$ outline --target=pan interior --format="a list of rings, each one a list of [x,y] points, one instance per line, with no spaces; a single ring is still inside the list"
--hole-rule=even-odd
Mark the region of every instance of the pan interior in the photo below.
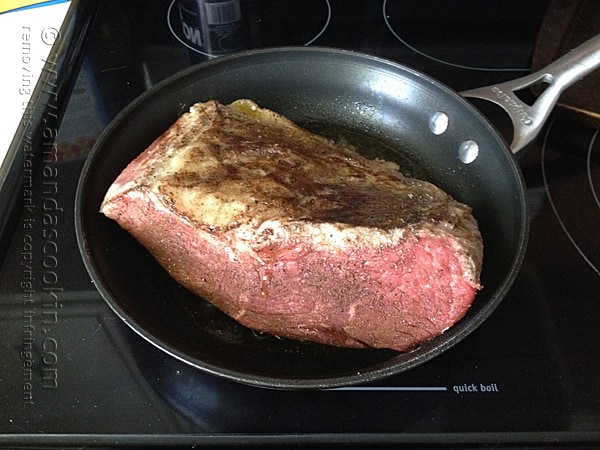
[[[518,268],[525,245],[526,223],[522,185],[517,167],[502,142],[482,118],[456,94],[410,69],[371,57],[343,51],[313,48],[287,49],[257,51],[226,57],[187,70],[144,94],[117,117],[100,138],[85,165],[77,192],[76,217],[80,246],[86,266],[105,300],[133,329],[166,352],[201,369],[245,383],[278,388],[306,388],[334,386],[372,380],[405,370],[429,359],[458,342],[487,317],[506,293]],[[464,319],[441,336],[406,354],[385,350],[350,350],[260,335],[241,326],[204,301],[179,286],[129,234],[98,212],[105,191],[124,167],[195,102],[215,99],[225,104],[239,98],[249,98],[317,132],[344,139],[369,156],[391,158],[416,175],[430,179],[459,200],[472,206],[484,237],[485,253],[482,281],[485,287]],[[479,156],[468,165],[458,159],[458,147],[468,138],[479,143]],[[441,110],[449,117],[448,130],[438,136],[430,131],[430,116]]]

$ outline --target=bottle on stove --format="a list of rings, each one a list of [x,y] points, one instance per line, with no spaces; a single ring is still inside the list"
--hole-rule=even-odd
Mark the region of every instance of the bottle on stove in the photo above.
[[[188,47],[199,55],[204,56],[196,59],[208,59],[248,48],[249,44],[249,18],[245,7],[247,2],[240,0],[178,0],[177,5],[181,22],[181,36]]]

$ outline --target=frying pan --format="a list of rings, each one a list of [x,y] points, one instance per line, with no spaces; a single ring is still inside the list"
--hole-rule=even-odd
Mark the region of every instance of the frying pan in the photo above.
[[[520,170],[506,144],[490,124],[468,101],[437,81],[410,68],[372,56],[336,49],[305,47],[255,50],[213,60],[178,73],[137,98],[112,121],[94,146],[83,168],[76,196],[75,218],[79,246],[86,266],[99,292],[122,320],[144,338],[172,356],[209,373],[254,386],[287,389],[329,388],[373,381],[410,369],[446,351],[476,329],[494,310],[510,288],[524,256],[528,234],[528,219],[524,186]],[[239,98],[249,98],[311,129],[346,141],[373,155],[396,160],[404,167],[429,179],[459,200],[472,206],[486,246],[481,280],[484,286],[466,316],[443,334],[406,353],[376,349],[346,349],[258,334],[240,325],[177,284],[129,234],[98,212],[104,193],[123,168],[195,102],[215,99],[226,104]],[[514,148],[522,147],[534,134],[521,132],[525,106],[515,114],[512,107],[509,112],[517,117]],[[598,65],[599,38],[572,56]],[[502,104],[508,89],[491,87],[491,96]],[[561,78],[556,74],[547,76],[547,93],[557,96],[552,78]],[[570,64],[558,63],[558,67],[574,79]],[[490,96],[482,89],[467,95]]]

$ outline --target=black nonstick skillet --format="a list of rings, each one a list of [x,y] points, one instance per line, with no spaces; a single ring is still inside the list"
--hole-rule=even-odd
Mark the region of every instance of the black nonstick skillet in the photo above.
[[[524,256],[528,237],[528,218],[524,184],[514,153],[534,138],[563,89],[600,65],[600,37],[595,38],[544,70],[519,80],[462,94],[494,101],[507,109],[515,126],[513,143],[509,147],[487,119],[461,95],[424,74],[384,59],[342,50],[310,47],[255,50],[228,56],[197,65],[170,78],[143,94],[116,117],[99,139],[85,164],[78,188],[75,215],[79,244],[87,269],[99,291],[114,310],[133,330],[167,353],[206,372],[251,385],[287,389],[327,388],[373,381],[412,368],[441,354],[471,333],[493,312],[512,286]],[[180,287],[128,233],[98,212],[104,193],[123,168],[195,102],[215,99],[226,104],[239,98],[248,98],[317,132],[354,143],[359,150],[369,149],[370,154],[396,160],[407,170],[432,181],[459,200],[472,206],[484,238],[485,251],[482,278],[483,287],[466,316],[448,331],[409,352],[344,349],[262,335],[242,327],[207,303]],[[533,106],[525,105],[513,92],[525,86],[542,83],[546,89]]]

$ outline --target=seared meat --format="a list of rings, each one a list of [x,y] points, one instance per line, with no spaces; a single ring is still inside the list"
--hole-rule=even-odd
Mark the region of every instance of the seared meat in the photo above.
[[[245,326],[279,336],[347,347],[384,347],[403,351],[439,334],[463,317],[478,291],[483,250],[481,237],[469,207],[456,201],[433,184],[403,176],[396,164],[379,160],[369,160],[350,150],[298,127],[289,120],[250,101],[239,100],[225,107],[214,101],[195,104],[141,154],[117,178],[107,193],[100,210],[130,232],[180,284],[213,304]]]

